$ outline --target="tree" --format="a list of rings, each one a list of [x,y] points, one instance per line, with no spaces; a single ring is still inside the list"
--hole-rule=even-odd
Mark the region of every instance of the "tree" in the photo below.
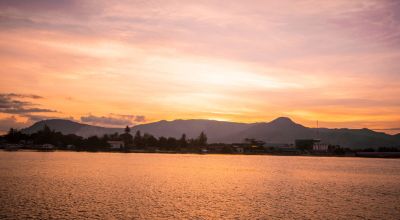
[[[125,152],[130,152],[130,147],[129,145],[133,143],[133,137],[130,133],[131,130],[130,129],[127,125],[124,131],[126,132],[124,134],[120,135],[121,138],[124,142],[124,146],[125,146],[124,148]],[[139,134],[140,136],[140,133]]]
[[[52,131],[48,125],[46,123],[43,128],[37,132],[38,136],[38,142],[43,144],[46,143],[53,143],[55,138],[55,133],[56,133],[54,129]]]
[[[136,133],[134,138],[133,141],[136,145],[136,147],[140,148],[144,148],[144,142],[140,132],[140,131],[139,129]]]
[[[203,130],[197,139],[199,148],[200,147],[203,147],[207,145],[207,137],[205,133],[204,132]]]
[[[176,139],[172,137],[169,137],[167,141],[167,150],[176,150],[178,147],[178,143]]]
[[[8,132],[5,136],[5,140],[6,140],[11,143],[19,143],[20,140],[23,135],[18,129],[15,129],[11,127]]]
[[[158,145],[158,141],[153,135],[146,133],[143,136],[144,142],[146,147],[156,147]]]
[[[127,125],[124,131],[126,133],[130,133],[131,130]]]
[[[119,141],[119,139],[120,141],[118,132],[113,133],[115,134],[110,134],[109,137],[110,140],[115,141]]]
[[[182,148],[187,148],[188,142],[187,144],[186,135],[184,134],[182,134],[182,136],[179,140],[179,147]]]
[[[95,136],[90,136],[86,141],[87,146],[88,150],[92,151],[96,151],[98,146],[99,146],[100,142],[100,140],[97,135],[93,135]]]
[[[108,134],[104,134],[100,139],[100,144],[101,148],[105,149],[105,148],[109,147],[108,141],[110,140],[109,136]]]
[[[158,147],[161,149],[165,149],[167,146],[167,138],[166,138],[162,136],[160,137],[159,138],[158,143]]]
[[[133,143],[133,136],[129,133],[123,133],[125,134],[121,134],[120,136],[124,143],[124,146],[125,152],[130,152],[130,147],[129,145]]]
[[[223,147],[221,152],[225,154],[231,154],[233,152],[232,148],[228,146],[225,146]]]

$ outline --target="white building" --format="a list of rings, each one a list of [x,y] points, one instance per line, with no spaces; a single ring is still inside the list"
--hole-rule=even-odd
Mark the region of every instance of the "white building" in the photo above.
[[[109,141],[107,142],[111,145],[111,149],[120,149],[122,145],[123,148],[124,146],[124,142],[122,141]]]
[[[331,144],[327,143],[314,142],[313,146],[313,150],[319,150],[324,151],[328,150],[328,149]]]

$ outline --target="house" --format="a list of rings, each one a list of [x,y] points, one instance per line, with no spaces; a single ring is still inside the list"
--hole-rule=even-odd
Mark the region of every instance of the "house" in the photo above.
[[[242,154],[244,153],[244,148],[236,145],[231,146],[234,148],[237,153]]]
[[[122,141],[108,141],[108,145],[109,143],[111,147],[111,149],[121,149],[121,147],[124,148],[124,142]]]

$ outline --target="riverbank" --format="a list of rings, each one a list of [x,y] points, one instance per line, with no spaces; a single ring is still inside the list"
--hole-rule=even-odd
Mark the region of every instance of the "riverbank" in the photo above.
[[[219,153],[203,153],[189,152],[167,151],[160,151],[158,152],[142,150],[132,150],[129,152],[124,152],[108,150],[98,150],[94,151],[88,150],[70,150],[56,149],[52,150],[32,149],[20,149],[16,151],[19,152],[77,152],[103,153],[131,154],[171,154],[206,155],[225,155],[240,156],[238,155],[249,156],[253,155],[256,156],[288,156],[311,157],[354,157],[377,158],[400,158],[400,152],[358,152],[350,154],[339,155],[333,154],[317,154],[319,155],[311,154],[296,154],[274,153],[258,153],[260,154],[252,153],[233,153],[229,154]],[[2,151],[6,151],[8,150],[0,149]]]

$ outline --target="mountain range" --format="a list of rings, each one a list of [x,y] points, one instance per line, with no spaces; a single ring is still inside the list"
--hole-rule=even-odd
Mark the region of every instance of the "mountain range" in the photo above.
[[[195,119],[187,120],[161,121],[133,126],[130,133],[133,135],[140,129],[142,135],[148,133],[158,137],[162,136],[180,138],[184,132],[188,138],[196,138],[203,130],[208,138],[208,143],[237,143],[246,138],[253,138],[264,141],[268,143],[294,143],[294,139],[321,139],[323,143],[327,143],[338,144],[342,147],[355,148],[376,148],[384,146],[389,147],[400,147],[400,134],[395,135],[391,135],[366,129],[349,129],[345,128],[339,129],[317,128],[309,128],[299,124],[294,123],[291,119],[284,117],[280,117],[268,123],[254,123],[250,124],[242,123]],[[96,135],[100,136],[106,133],[109,134],[117,132],[122,133],[125,128],[108,128],[83,124],[67,120],[57,119],[40,121],[27,128],[20,130],[24,133],[30,134],[34,133],[43,128],[45,124],[51,128],[66,134],[74,134],[85,137]]]

